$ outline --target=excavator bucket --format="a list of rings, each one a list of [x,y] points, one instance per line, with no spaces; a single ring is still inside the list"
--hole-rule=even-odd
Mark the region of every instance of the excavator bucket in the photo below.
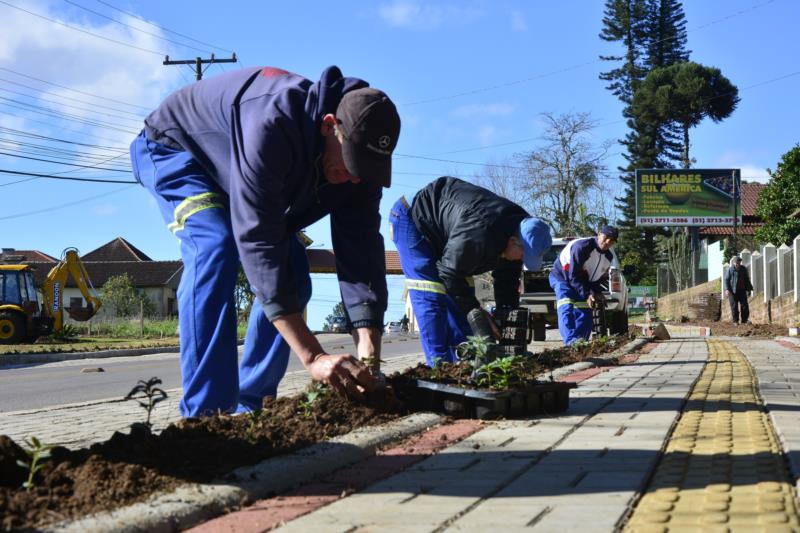
[[[90,303],[87,307],[75,307],[65,308],[72,319],[78,321],[87,321],[93,317],[97,312]]]

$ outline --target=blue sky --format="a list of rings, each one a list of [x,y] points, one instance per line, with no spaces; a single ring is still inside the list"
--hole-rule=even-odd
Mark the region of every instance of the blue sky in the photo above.
[[[0,132],[0,153],[0,169],[69,176],[128,180],[126,147],[141,125],[141,120],[164,96],[193,79],[189,68],[161,66],[165,53],[176,59],[236,52],[243,66],[277,65],[315,80],[326,66],[337,64],[346,75],[361,77],[392,95],[404,123],[394,165],[393,187],[383,195],[383,232],[390,249],[386,219],[390,204],[401,195],[409,197],[433,178],[447,174],[470,178],[488,162],[502,162],[514,154],[535,148],[542,131],[541,112],[590,111],[600,125],[594,132],[596,142],[623,137],[625,130],[618,101],[606,90],[597,73],[610,68],[597,57],[620,49],[599,39],[604,2],[584,0],[567,2],[499,1],[426,2],[410,0],[315,2],[209,1],[51,0],[3,0],[0,4]],[[765,180],[767,167],[774,168],[782,153],[798,143],[800,67],[798,63],[800,4],[794,0],[732,0],[685,2],[691,60],[719,68],[740,89],[741,103],[733,116],[718,125],[708,122],[691,131],[692,153],[698,167],[743,168],[743,178]],[[124,237],[155,259],[177,259],[178,242],[166,229],[154,203],[139,186],[62,181],[0,174],[0,246],[58,254],[69,245],[87,252],[116,237]],[[308,319],[317,328],[338,299],[337,285],[330,275],[317,278]],[[403,316],[402,279],[390,276],[390,304],[387,321]],[[323,221],[308,229],[317,246],[330,247],[328,224]],[[21,159],[19,155],[105,168],[96,170]],[[622,163],[617,146],[606,163],[611,170]],[[240,66],[210,66],[206,77]],[[57,143],[30,134],[92,145]],[[609,178],[608,187],[617,191],[617,180]]]

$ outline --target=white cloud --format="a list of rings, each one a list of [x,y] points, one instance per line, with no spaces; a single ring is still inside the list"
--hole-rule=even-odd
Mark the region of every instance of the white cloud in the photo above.
[[[462,118],[494,117],[511,115],[515,109],[513,105],[508,103],[499,102],[484,105],[478,104],[469,104],[461,106],[453,110],[451,114],[455,117]]]
[[[522,32],[527,31],[528,27],[524,14],[518,10],[513,10],[511,13],[511,25],[513,30]]]
[[[425,5],[421,2],[412,0],[395,0],[390,3],[385,3],[379,6],[378,11],[379,17],[392,27],[422,30],[430,30],[438,28],[447,23],[461,23],[470,22],[482,16],[484,11],[475,5],[439,5],[435,6]]]
[[[5,8],[0,23],[0,67],[7,69],[0,71],[0,78],[39,89],[31,89],[0,82],[0,87],[25,93],[39,99],[32,99],[0,90],[0,96],[17,99],[72,115],[74,120],[63,120],[38,113],[4,108],[3,112],[26,118],[24,129],[63,138],[73,138],[82,142],[125,148],[142,126],[142,118],[179,83],[180,76],[176,69],[163,67],[161,53],[170,53],[166,42],[111,22],[94,17],[91,22],[76,12],[62,12],[61,5],[40,1],[25,2],[25,9],[98,35],[159,53],[153,54],[111,42],[11,8]],[[158,33],[158,29],[128,15],[114,14],[116,18],[132,26],[137,26],[151,33]],[[10,70],[51,82],[73,90],[56,87],[14,74]],[[78,119],[98,121],[110,127],[80,123]],[[114,155],[105,151],[87,155],[106,156]]]
[[[750,165],[742,165],[737,168],[741,168],[741,176],[743,180],[754,181],[765,183],[769,180],[769,176],[767,172],[766,168]]]
[[[752,157],[745,153],[734,151],[728,151],[721,155],[714,163],[720,168],[730,168],[735,169],[737,168],[741,170],[741,178],[745,180],[765,183],[769,180],[769,176],[765,167],[752,163]]]

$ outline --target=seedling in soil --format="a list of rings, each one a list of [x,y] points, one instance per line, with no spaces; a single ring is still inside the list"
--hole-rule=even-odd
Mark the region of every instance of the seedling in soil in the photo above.
[[[27,447],[23,449],[30,461],[24,461],[18,460],[17,465],[23,468],[27,468],[29,472],[28,479],[21,485],[29,492],[34,486],[34,476],[44,465],[42,462],[50,457],[51,451],[54,445],[43,444],[36,437],[32,437],[24,441]]]
[[[315,416],[313,410],[314,403],[327,392],[320,384],[312,384],[306,392],[304,400],[300,400],[299,404],[305,417],[310,418]]]
[[[525,362],[523,356],[507,356],[509,357],[499,358],[491,362],[478,367],[475,372],[476,385],[483,386],[494,389],[507,389],[515,376],[517,368]]]
[[[263,410],[261,409],[255,409],[247,412],[249,423],[248,427],[245,432],[245,437],[247,441],[251,443],[255,443],[255,430],[260,420]]]
[[[471,359],[477,362],[485,361],[490,345],[490,338],[483,336],[469,336],[467,342],[460,344],[457,349],[459,358],[466,359]]]
[[[436,380],[440,379],[442,370],[445,363],[442,359],[438,357],[434,359],[434,364],[431,369],[431,375],[432,379]]]
[[[148,429],[152,429],[151,418],[151,414],[156,404],[168,398],[167,393],[162,389],[156,386],[163,383],[158,377],[154,377],[146,381],[139,380],[137,384],[126,396],[123,400],[136,400],[139,405],[147,411],[147,418],[144,424]]]

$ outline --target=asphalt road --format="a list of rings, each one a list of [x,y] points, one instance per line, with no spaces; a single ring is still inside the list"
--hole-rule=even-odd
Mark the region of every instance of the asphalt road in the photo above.
[[[0,413],[117,397],[122,398],[141,379],[148,379],[154,376],[161,378],[165,389],[172,389],[181,387],[178,353],[101,359],[89,359],[13,368],[0,368]],[[416,335],[393,334],[385,336],[381,358],[386,359],[423,351]],[[353,352],[353,344],[350,336],[338,334],[320,335],[323,348],[330,353]],[[301,370],[302,365],[297,357],[291,356],[288,371]]]

